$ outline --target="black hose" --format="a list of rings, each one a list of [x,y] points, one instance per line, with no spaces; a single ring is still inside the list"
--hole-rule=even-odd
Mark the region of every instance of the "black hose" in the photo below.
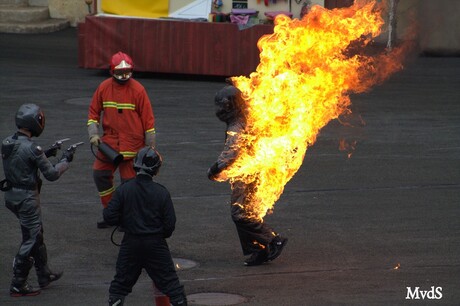
[[[118,230],[119,226],[116,226],[112,232],[111,237],[111,241],[114,245],[119,247],[120,245],[121,247],[121,244],[117,244],[114,240],[114,235],[117,230]]]
[[[103,159],[100,158],[96,155],[98,154],[94,152],[94,147],[93,149],[94,145],[92,144],[90,144],[91,151],[94,157],[100,161],[106,163],[110,163],[112,162],[108,159],[103,160]]]
[[[94,151],[94,145],[92,144],[90,144],[90,148],[92,153],[95,158],[102,162],[109,163],[111,162],[108,159],[104,160],[98,157],[96,153]],[[112,232],[111,235],[111,242],[116,246],[120,247],[122,245],[117,243],[114,240],[114,235],[117,230],[118,230],[119,226],[116,226]]]

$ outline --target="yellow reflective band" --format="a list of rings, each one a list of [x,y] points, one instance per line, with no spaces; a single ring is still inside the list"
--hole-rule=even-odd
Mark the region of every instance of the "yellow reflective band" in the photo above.
[[[146,133],[151,133],[149,132],[155,133],[156,133],[156,132],[155,128],[153,128],[148,130],[147,129]]]
[[[125,157],[135,157],[137,153],[135,152],[125,151],[123,152],[118,152],[121,154]]]
[[[99,124],[97,120],[90,119],[89,121],[88,119],[87,125],[89,125],[93,123]]]
[[[115,188],[115,186],[113,186],[109,189],[101,192],[99,192],[99,196],[102,197],[110,194],[114,192]]]
[[[103,107],[106,108],[110,107],[117,108],[117,103],[115,102],[103,102]]]
[[[135,110],[135,104],[127,103],[120,103],[108,101],[104,102],[103,103],[103,107],[106,108],[115,108],[120,109]]]
[[[135,110],[135,106],[134,104],[124,103],[120,103],[116,106],[120,109],[126,109]]]

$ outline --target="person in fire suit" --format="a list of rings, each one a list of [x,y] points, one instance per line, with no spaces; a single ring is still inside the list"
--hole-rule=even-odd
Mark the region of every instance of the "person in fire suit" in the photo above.
[[[109,305],[123,305],[125,297],[131,292],[144,267],[156,287],[169,298],[173,306],[187,306],[187,301],[183,287],[179,281],[166,239],[171,236],[175,228],[176,219],[174,207],[168,190],[163,186],[153,181],[153,177],[157,175],[162,163],[162,156],[152,147],[144,147],[138,153],[135,158],[133,167],[136,172],[136,177],[121,184],[116,190],[108,206],[103,211],[104,220],[110,225],[122,225],[125,233],[121,245],[116,265],[116,273],[109,289]]]
[[[93,96],[89,109],[87,126],[91,145],[98,146],[102,142],[108,145],[123,155],[123,161],[118,165],[114,164],[98,151],[93,166],[93,177],[103,208],[107,206],[115,189],[114,184],[114,174],[118,167],[120,176],[122,182],[134,177],[135,173],[132,167],[134,155],[145,145],[150,146],[155,146],[155,139],[154,116],[150,100],[143,86],[132,77],[134,66],[132,59],[126,53],[118,52],[112,56],[110,64],[110,72],[112,77],[105,80],[99,85]],[[98,221],[97,228],[105,228],[110,227],[103,221]],[[102,137],[98,134],[101,123],[103,132]]]
[[[13,270],[13,277],[10,288],[10,295],[14,297],[38,295],[40,291],[29,285],[27,281],[30,269],[35,265],[39,287],[44,288],[61,277],[63,272],[55,273],[51,271],[48,265],[47,251],[44,241],[40,202],[40,190],[41,184],[40,171],[48,181],[55,181],[69,168],[69,164],[73,159],[73,152],[65,151],[59,161],[54,166],[47,158],[51,156],[56,156],[58,149],[52,147],[45,151],[30,138],[40,136],[45,127],[45,115],[37,104],[22,104],[15,115],[15,120],[18,130],[12,135],[2,140],[2,157],[4,173],[6,178],[1,183],[1,190],[5,192],[4,196],[6,207],[15,214],[19,221],[22,233],[22,242],[14,259]]]
[[[243,253],[242,254],[249,257],[243,262],[247,266],[252,266],[259,265],[273,260],[279,256],[287,242],[288,238],[283,238],[272,229],[265,223],[252,217],[246,209],[250,203],[250,194],[256,183],[246,183],[237,180],[231,184],[232,193],[231,196],[231,215],[236,227]],[[241,96],[241,91],[232,85],[228,85],[216,93],[215,98],[216,117],[227,124],[225,144],[222,152],[215,163],[209,168],[207,173],[210,180],[218,181],[221,172],[232,165],[238,155],[238,151],[235,145],[237,143],[239,135],[244,131],[246,123],[243,99]]]

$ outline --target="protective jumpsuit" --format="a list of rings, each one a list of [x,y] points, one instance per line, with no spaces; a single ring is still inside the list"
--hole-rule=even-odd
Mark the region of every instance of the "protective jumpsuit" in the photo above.
[[[152,143],[147,143],[149,138],[147,136],[155,132],[154,125],[154,116],[151,104],[147,94],[143,86],[137,81],[131,78],[122,84],[118,83],[114,78],[109,78],[101,83],[94,94],[89,108],[88,121],[88,127],[93,126],[93,130],[96,134],[101,121],[102,123],[103,134],[101,141],[112,147],[115,151],[120,152],[125,159],[118,165],[120,174],[121,182],[134,177],[135,173],[132,167],[132,161],[139,149]],[[93,165],[93,177],[100,196],[102,205],[106,207],[115,189],[113,182],[114,173],[118,167],[107,159],[99,150]]]
[[[143,268],[145,269],[157,288],[169,297],[172,304],[177,305],[186,300],[184,290],[178,279],[166,239],[171,236],[175,228],[176,218],[172,201],[168,190],[163,186],[153,181],[151,175],[139,174],[134,178],[120,185],[116,190],[107,208],[103,210],[104,221],[111,225],[121,225],[125,232],[120,249],[116,265],[116,274],[110,286],[109,291],[111,297],[124,299],[132,290],[140,275]]]
[[[30,268],[35,265],[36,270],[40,287],[46,286],[49,282],[48,278],[51,272],[48,267],[46,247],[44,243],[42,219],[41,219],[40,196],[39,197],[41,182],[39,171],[43,174],[46,179],[50,181],[56,181],[69,167],[69,161],[63,160],[53,166],[44,153],[40,146],[36,145],[27,135],[18,132],[2,141],[2,155],[4,172],[7,180],[12,188],[5,192],[5,199],[6,207],[14,213],[20,222],[22,234],[22,242],[14,262],[14,275],[12,283],[12,287],[20,287],[26,283]]]
[[[236,181],[231,184],[232,193],[231,196],[231,214],[233,222],[235,223],[242,249],[244,255],[250,255],[267,249],[269,245],[277,235],[266,223],[251,217],[244,207],[250,206],[250,201],[249,197],[251,188],[254,188],[253,184],[247,184],[240,181]],[[216,180],[220,172],[226,169],[234,162],[238,155],[237,149],[235,145],[238,141],[239,135],[244,131],[246,122],[244,114],[238,94],[236,95],[231,85],[218,92],[216,96],[216,115],[219,119],[227,124],[226,135],[224,147],[216,162],[212,165],[208,171],[208,177],[212,180]]]

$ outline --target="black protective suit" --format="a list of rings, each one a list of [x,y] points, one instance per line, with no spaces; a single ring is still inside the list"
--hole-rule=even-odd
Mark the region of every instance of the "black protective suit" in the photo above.
[[[219,174],[233,163],[238,156],[238,152],[234,145],[238,140],[239,135],[244,131],[245,125],[245,117],[242,107],[241,94],[239,90],[232,86],[226,86],[216,94],[215,101],[216,111],[216,115],[219,119],[227,124],[225,144],[222,152],[215,163],[208,169],[208,176],[210,180],[215,180]],[[245,211],[245,207],[250,203],[249,195],[253,184],[246,184],[243,182],[237,181],[232,184],[231,205],[231,214],[233,222],[235,223],[244,256],[263,251],[268,251],[269,245],[277,235],[267,224],[253,218]]]
[[[12,188],[5,191],[5,201],[6,207],[14,213],[20,222],[22,234],[22,242],[15,258],[14,269],[14,275],[12,283],[12,288],[16,286],[18,288],[26,284],[30,268],[35,264],[40,288],[48,285],[50,281],[49,276],[51,272],[48,267],[46,247],[44,243],[40,203],[40,188],[41,182],[40,171],[48,181],[56,181],[69,167],[69,162],[64,159],[53,166],[46,156],[41,147],[34,143],[27,135],[18,132],[2,141],[2,151],[3,167],[6,179]]]
[[[145,269],[157,288],[168,297],[173,305],[186,300],[183,286],[180,284],[169,249],[166,239],[171,236],[175,228],[176,218],[172,201],[168,190],[163,186],[153,181],[151,176],[146,174],[139,174],[134,178],[129,180],[118,187],[108,205],[103,211],[104,221],[111,225],[121,225],[125,232],[120,249],[116,265],[116,274],[109,288],[111,299],[122,299],[131,292],[141,273],[142,269]]]

